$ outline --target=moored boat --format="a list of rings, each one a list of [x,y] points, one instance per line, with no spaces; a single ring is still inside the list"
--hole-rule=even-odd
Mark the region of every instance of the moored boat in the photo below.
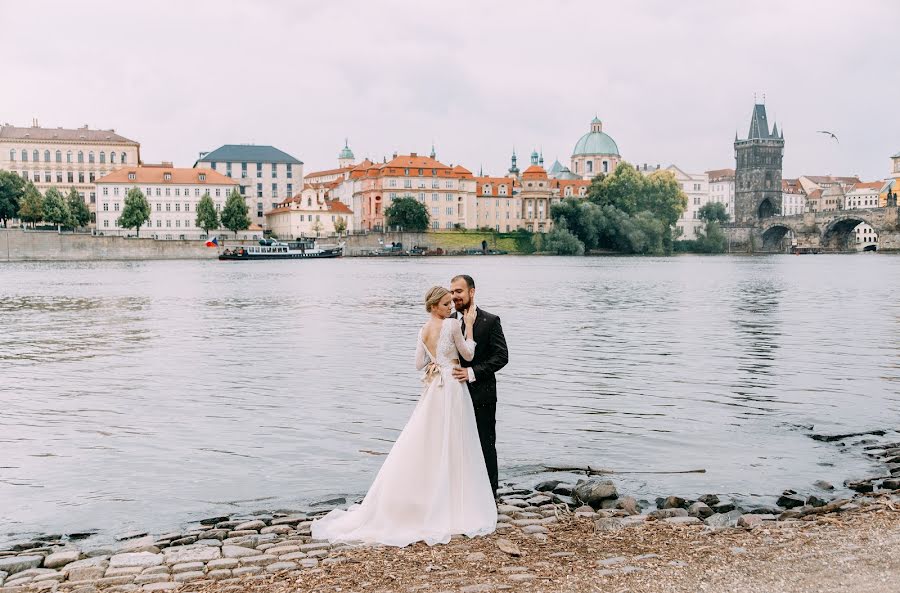
[[[224,249],[217,259],[227,261],[243,261],[281,259],[320,259],[342,257],[343,244],[333,247],[323,248],[313,239],[303,239],[295,241],[280,242],[269,239],[259,240],[259,245],[239,246]]]

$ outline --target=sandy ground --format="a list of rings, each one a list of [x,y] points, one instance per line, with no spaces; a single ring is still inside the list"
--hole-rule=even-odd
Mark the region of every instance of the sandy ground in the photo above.
[[[900,504],[888,497],[860,500],[860,509],[801,521],[775,522],[751,529],[710,530],[701,525],[683,525],[654,521],[610,532],[595,531],[593,519],[568,516],[548,527],[550,531],[543,542],[516,529],[473,540],[461,538],[442,546],[428,547],[421,543],[404,549],[364,548],[330,552],[341,562],[291,574],[251,577],[240,582],[188,585],[181,590],[221,593],[244,591],[290,592],[447,592],[526,591],[629,593],[838,593],[900,593]],[[509,542],[522,553],[518,557],[502,550]]]

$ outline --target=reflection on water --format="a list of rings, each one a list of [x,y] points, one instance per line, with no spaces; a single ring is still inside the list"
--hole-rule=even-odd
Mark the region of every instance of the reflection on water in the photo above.
[[[271,262],[227,266],[216,262],[112,262],[85,264],[5,264],[0,270],[0,537],[32,531],[163,529],[197,516],[303,506],[329,497],[362,495],[411,411],[421,386],[412,366],[414,336],[424,317],[420,300],[427,287],[465,271],[477,278],[479,305],[502,316],[512,360],[501,373],[498,430],[502,478],[532,484],[544,465],[592,465],[623,471],[708,470],[704,475],[625,474],[615,477],[623,491],[650,498],[660,494],[737,493],[766,496],[822,478],[835,482],[866,472],[865,462],[833,445],[808,438],[809,431],[836,433],[881,428],[898,413],[900,370],[900,257],[874,256],[611,258],[496,258]]]

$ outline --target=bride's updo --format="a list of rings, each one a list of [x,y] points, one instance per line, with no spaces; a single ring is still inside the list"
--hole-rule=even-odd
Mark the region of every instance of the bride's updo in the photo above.
[[[431,312],[432,308],[438,304],[449,292],[447,289],[441,286],[432,286],[425,295],[425,308],[427,312]]]

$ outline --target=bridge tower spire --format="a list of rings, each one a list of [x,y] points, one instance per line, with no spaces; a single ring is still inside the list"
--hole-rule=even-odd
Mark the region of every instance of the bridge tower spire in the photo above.
[[[770,131],[767,119],[765,104],[755,103],[751,120],[747,139],[735,138],[734,146],[736,163],[735,172],[735,220],[737,224],[750,226],[754,225],[762,219],[782,213],[782,166],[784,146],[783,131],[780,135],[776,126]]]

